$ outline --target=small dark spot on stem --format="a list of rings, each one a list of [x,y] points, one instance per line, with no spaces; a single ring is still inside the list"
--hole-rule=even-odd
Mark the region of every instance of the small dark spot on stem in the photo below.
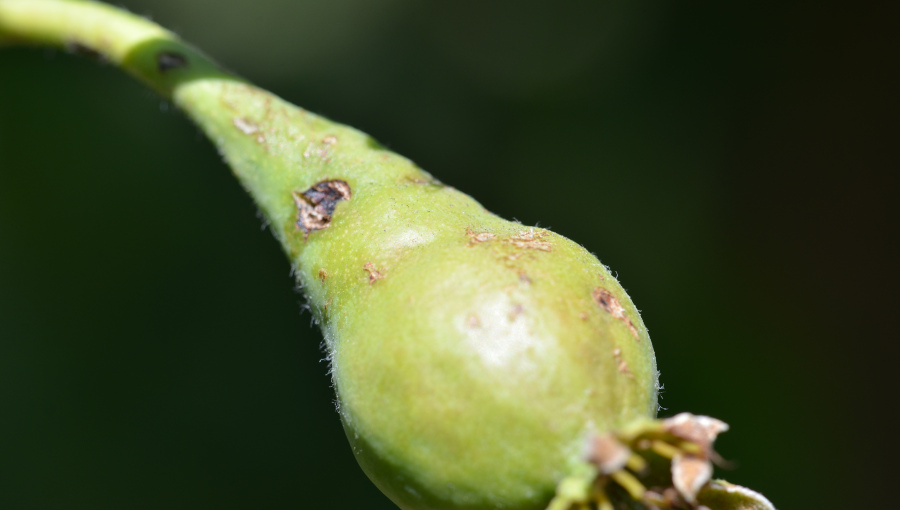
[[[90,58],[101,62],[106,61],[105,55],[101,52],[78,41],[69,41],[64,44],[66,52],[73,54]]]
[[[168,51],[162,51],[157,54],[157,60],[158,70],[163,73],[173,69],[181,68],[187,66],[188,62],[186,57],[180,53]]]

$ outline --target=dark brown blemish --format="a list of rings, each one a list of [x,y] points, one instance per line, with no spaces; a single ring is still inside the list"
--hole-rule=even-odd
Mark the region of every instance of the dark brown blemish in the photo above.
[[[162,51],[157,54],[157,64],[159,72],[164,73],[170,70],[186,67],[188,63],[187,59],[183,54],[170,51]]]
[[[640,342],[640,338],[637,329],[634,324],[627,316],[624,308],[618,300],[607,290],[600,287],[596,287],[592,294],[593,299],[598,305],[615,318],[623,322],[635,338]]]
[[[324,283],[328,276],[327,270],[323,268],[321,268],[318,272],[318,278]]]
[[[381,272],[376,269],[374,264],[368,261],[364,266],[364,270],[369,273],[369,283],[373,284],[377,281],[384,278],[384,276]]]
[[[297,225],[304,233],[306,239],[312,231],[325,229],[330,225],[333,213],[339,201],[351,199],[351,188],[344,180],[329,180],[318,183],[301,193],[295,191],[291,193],[298,210]]]

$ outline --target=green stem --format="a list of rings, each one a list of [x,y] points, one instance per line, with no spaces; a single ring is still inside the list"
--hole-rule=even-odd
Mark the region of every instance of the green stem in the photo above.
[[[0,43],[57,47],[93,53],[130,73],[163,96],[170,97],[181,87],[197,79],[213,77],[243,81],[223,71],[207,57],[181,40],[173,33],[144,18],[103,3],[81,0],[0,0]]]

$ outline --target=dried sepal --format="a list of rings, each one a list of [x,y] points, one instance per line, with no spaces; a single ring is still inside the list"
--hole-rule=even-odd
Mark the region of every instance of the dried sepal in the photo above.
[[[713,480],[704,486],[698,494],[697,503],[713,510],[776,510],[773,504],[763,495],[750,489],[721,480]]]
[[[689,502],[694,502],[699,491],[711,478],[713,471],[711,462],[707,459],[700,456],[689,454],[680,454],[675,456],[672,460],[671,468],[673,485],[685,500]]]

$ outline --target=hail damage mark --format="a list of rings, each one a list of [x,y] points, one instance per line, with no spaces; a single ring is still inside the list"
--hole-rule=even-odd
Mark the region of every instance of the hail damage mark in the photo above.
[[[246,135],[251,136],[256,135],[255,138],[257,142],[261,144],[266,141],[265,137],[259,125],[248,119],[241,117],[235,117],[233,120],[233,125],[240,131]]]
[[[609,291],[601,287],[596,287],[592,294],[593,299],[598,305],[615,318],[623,322],[637,341],[641,341],[637,329],[634,324],[627,316],[624,308],[621,304],[618,299],[613,296]]]
[[[619,372],[624,374],[633,379],[634,375],[630,370],[626,361],[622,359],[622,352],[620,348],[616,347],[613,351],[613,355],[615,359],[617,364],[617,368]]]
[[[241,117],[235,117],[233,120],[233,124],[238,130],[247,135],[251,135],[256,133],[260,130],[259,126],[252,121]]]
[[[546,231],[539,231],[527,230],[509,237],[506,242],[523,249],[533,249],[548,252],[552,251],[552,243],[542,240],[550,234]]]
[[[487,232],[483,232],[477,233],[471,230],[471,228],[467,227],[466,234],[470,239],[467,246],[474,246],[474,245],[489,241],[495,238],[496,234]]]
[[[383,274],[375,268],[375,265],[371,262],[367,262],[364,266],[364,270],[369,273],[368,280],[369,278],[369,285],[373,284],[377,281],[384,278]]]
[[[552,251],[552,244],[544,240],[550,233],[546,231],[523,230],[504,239],[500,242],[512,245],[518,248],[529,250],[536,250],[548,252]],[[486,232],[476,232],[467,226],[466,234],[469,239],[468,247],[493,240],[497,238],[497,234]],[[511,254],[508,256],[514,259],[522,255],[520,254]]]
[[[162,51],[157,54],[156,59],[159,72],[164,73],[170,70],[186,67],[188,63],[187,59],[183,54],[170,51]]]
[[[332,149],[338,142],[338,138],[333,135],[327,135],[322,140],[320,144],[310,141],[303,153],[304,158],[308,159],[314,156],[327,163],[331,161]]]
[[[339,201],[351,199],[351,188],[344,180],[329,180],[317,183],[302,193],[293,191],[292,196],[298,210],[297,227],[303,231],[306,240],[311,232],[324,229],[331,225],[332,215]]]

